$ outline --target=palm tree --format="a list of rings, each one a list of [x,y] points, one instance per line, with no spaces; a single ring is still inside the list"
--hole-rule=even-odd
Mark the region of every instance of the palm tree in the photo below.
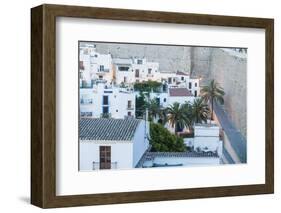
[[[148,110],[149,120],[152,121],[157,118],[158,115],[159,117],[160,112],[160,108],[159,103],[156,99],[156,98],[153,99],[147,102],[146,106]]]
[[[168,120],[167,109],[165,108],[160,108],[158,116],[159,116],[158,123],[164,125],[168,122]]]
[[[184,128],[184,127],[189,125],[190,122],[188,117],[186,115],[186,110],[184,105],[177,102],[175,102],[167,108],[168,120],[171,124],[174,129],[175,127],[175,134],[177,134],[177,133],[180,128]]]
[[[207,122],[208,116],[210,112],[208,105],[205,103],[203,98],[197,98],[199,99],[195,99],[192,106],[192,116],[195,123],[198,123]]]
[[[190,131],[193,127],[193,122],[194,118],[193,120],[192,108],[192,104],[189,102],[184,102],[186,103],[182,104],[183,109],[184,107],[184,112],[186,119],[186,124]]]
[[[204,100],[210,104],[211,104],[211,120],[213,120],[213,108],[214,102],[219,102],[217,103],[223,104],[224,103],[224,99],[223,97],[225,93],[222,87],[213,79],[211,81],[209,85],[205,86],[201,89],[201,95]]]

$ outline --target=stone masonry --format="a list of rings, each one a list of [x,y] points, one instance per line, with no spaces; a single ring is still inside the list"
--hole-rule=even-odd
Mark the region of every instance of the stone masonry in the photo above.
[[[189,73],[193,77],[202,77],[201,85],[206,85],[211,79],[215,79],[223,87],[226,94],[225,97],[225,109],[229,115],[234,124],[244,137],[246,137],[247,131],[247,102],[246,104],[247,96],[246,80],[247,72],[247,59],[246,54],[240,53],[223,48],[202,47],[182,46],[158,45],[121,44],[117,43],[95,43],[98,52],[103,53],[111,53],[113,57],[125,58],[136,57],[144,57],[153,62],[159,62],[159,66],[160,71],[168,71],[176,72],[177,70]]]

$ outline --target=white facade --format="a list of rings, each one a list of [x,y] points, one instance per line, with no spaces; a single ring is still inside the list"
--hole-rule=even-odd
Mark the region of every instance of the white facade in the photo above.
[[[220,163],[220,158],[218,157],[203,157],[199,156],[201,157],[158,157],[154,159],[152,163],[159,164],[166,164],[170,165],[183,164],[181,165],[187,167],[200,166],[215,165],[219,165]],[[143,166],[149,166],[148,162],[145,163],[147,164]]]
[[[132,140],[125,141],[113,140],[80,140],[80,147],[79,151],[80,156],[79,169],[81,171],[86,171],[99,170],[100,168],[99,161],[100,163],[100,146],[110,146],[111,151],[110,152],[111,165],[111,169],[130,169],[135,167],[149,146],[149,142],[146,136],[149,134],[149,125],[143,120],[139,122],[139,123],[134,133]]]
[[[161,79],[162,81],[166,82],[169,88],[188,88],[188,89],[192,94],[192,95],[196,97],[200,95],[200,90],[199,79],[191,78],[190,77],[188,74],[181,72],[177,71],[179,72],[162,72],[160,73]]]
[[[144,58],[137,58],[129,59],[115,58],[116,59],[113,59],[114,66],[113,64],[114,70],[114,79],[116,84],[133,84],[137,82],[149,81],[149,80],[153,81],[157,81],[160,82],[161,80],[161,75],[159,71],[159,63],[153,62],[149,62]]]
[[[135,82],[141,82],[150,80],[152,81],[156,81],[160,82],[161,81],[161,77],[159,69],[159,63],[155,62],[148,62],[147,59],[143,58],[134,58],[133,61],[132,68],[134,72],[135,76]]]
[[[205,152],[217,152],[219,156],[222,156],[222,151],[223,144],[219,137],[220,130],[219,126],[218,126],[214,124],[196,124],[194,127],[194,145],[193,143],[194,150],[199,150]]]
[[[135,94],[132,88],[124,88],[113,86],[109,84],[103,83],[94,84],[92,88],[80,88],[80,117],[87,117],[96,118],[105,117],[118,118],[135,117]]]
[[[118,85],[122,84],[122,83],[126,85],[135,83],[135,75],[134,71],[132,67],[132,63],[133,63],[132,59],[128,59],[116,58],[113,60],[114,66],[113,64],[114,70],[114,82]]]
[[[112,82],[113,78],[113,71],[112,58],[110,54],[101,54],[97,52],[96,53],[96,49],[95,45],[91,44],[87,44],[83,43],[84,44],[80,44],[79,63],[79,65],[80,79],[84,81],[85,84],[90,85],[92,80],[99,79],[103,79],[107,81],[108,82]]]

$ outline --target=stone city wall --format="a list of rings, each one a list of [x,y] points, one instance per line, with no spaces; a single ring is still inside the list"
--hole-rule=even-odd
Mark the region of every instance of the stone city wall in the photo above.
[[[113,57],[125,58],[136,57],[145,57],[150,61],[159,62],[160,68],[159,66],[160,71],[172,71],[176,72],[178,70],[190,73],[192,77],[202,77],[201,85],[206,85],[211,79],[215,79],[223,87],[226,94],[225,97],[225,109],[240,132],[246,137],[247,129],[246,127],[247,123],[247,110],[246,97],[247,91],[246,84],[247,58],[242,54],[224,49],[220,48],[200,47],[175,46],[143,45],[130,44],[130,45],[106,43],[96,43],[97,51],[101,53],[111,53]]]

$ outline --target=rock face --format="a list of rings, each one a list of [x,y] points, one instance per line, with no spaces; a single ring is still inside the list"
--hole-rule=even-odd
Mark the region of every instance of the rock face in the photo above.
[[[123,58],[138,57],[144,57],[151,61],[159,62],[159,67],[160,71],[169,71],[176,72],[177,70],[186,72],[195,77],[202,77],[201,85],[207,84],[211,79],[215,79],[224,89],[225,93],[225,109],[228,113],[231,119],[239,131],[246,137],[247,131],[247,90],[246,86],[247,66],[247,59],[246,54],[239,53],[232,50],[221,48],[202,47],[182,46],[158,45],[121,44],[117,43],[95,43],[98,52],[103,53],[111,53],[113,57]]]

